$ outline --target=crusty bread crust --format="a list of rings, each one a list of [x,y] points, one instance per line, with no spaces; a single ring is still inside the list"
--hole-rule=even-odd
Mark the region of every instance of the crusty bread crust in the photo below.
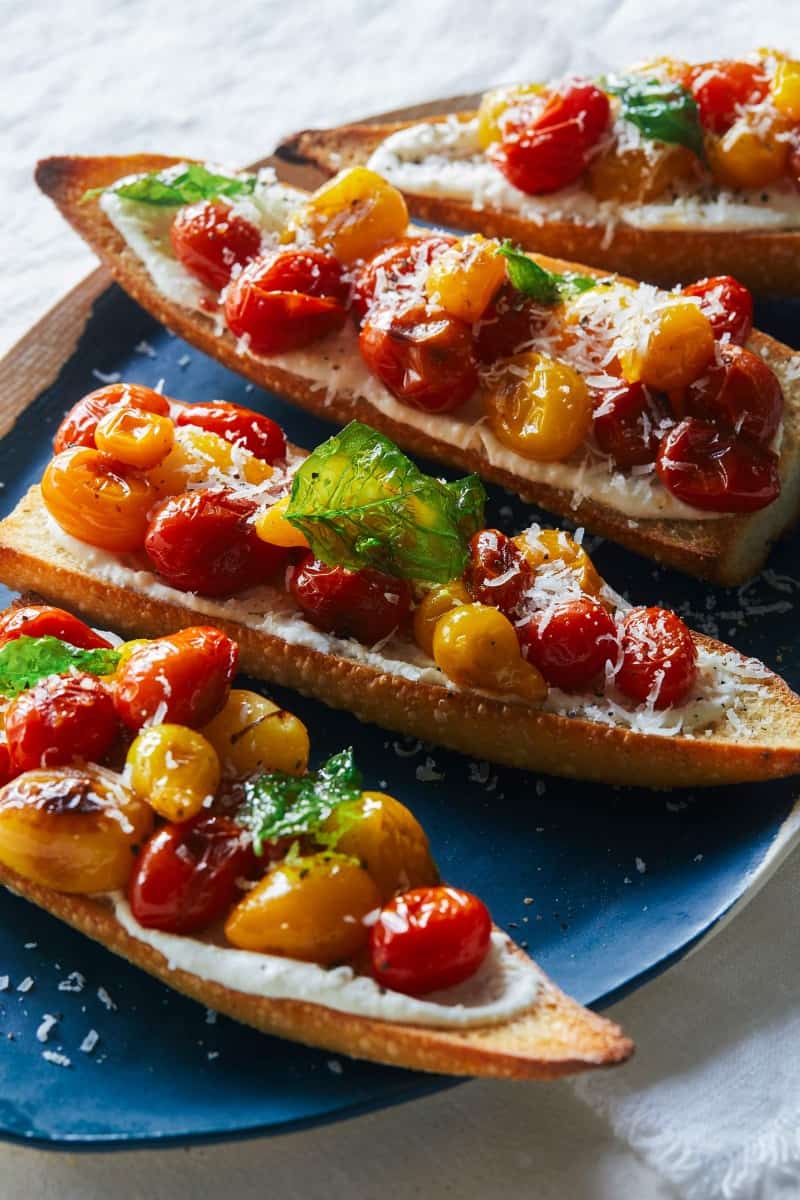
[[[241,669],[259,678],[296,689],[333,707],[349,710],[359,718],[426,741],[434,741],[478,758],[525,769],[597,781],[652,787],[706,786],[776,778],[800,772],[800,699],[774,674],[764,681],[765,697],[755,701],[747,716],[766,732],[757,740],[746,741],[726,721],[709,737],[655,736],[575,718],[567,718],[479,694],[405,680],[351,660],[298,645],[230,620],[204,614],[200,618],[220,626],[239,642]],[[0,579],[21,591],[31,589],[82,613],[95,623],[132,635],[158,636],[197,622],[199,613],[189,603],[168,602],[89,575],[71,551],[48,535],[47,517],[38,487],[34,487],[0,526]],[[695,634],[698,645],[725,650],[721,644]]]
[[[585,498],[576,504],[572,491],[531,482],[489,463],[481,450],[456,448],[391,418],[359,396],[331,390],[240,351],[230,332],[217,333],[211,318],[171,303],[157,290],[143,266],[95,202],[80,203],[87,188],[106,186],[126,174],[156,170],[183,160],[148,154],[121,158],[51,158],[38,164],[36,181],[111,270],[118,282],[157,319],[214,358],[265,388],[283,394],[316,415],[342,423],[356,419],[372,425],[409,450],[482,476],[553,512],[561,514],[633,550],[694,575],[727,585],[741,583],[756,573],[765,560],[772,544],[800,517],[800,378],[787,390],[784,435],[781,454],[782,494],[775,503],[755,514],[697,521],[633,520],[617,510]],[[793,354],[788,348],[762,334],[753,334],[752,344],[775,362],[787,361]],[[560,259],[548,263],[557,270],[575,266]]]
[[[788,231],[726,230],[643,230],[621,223],[608,231],[604,225],[583,225],[578,222],[548,219],[536,224],[511,210],[489,207],[477,209],[465,202],[438,196],[405,193],[411,212],[419,218],[466,229],[474,229],[488,236],[512,238],[531,251],[573,260],[668,287],[705,276],[732,274],[759,295],[784,297],[800,295],[800,233]],[[346,166],[364,163],[383,140],[398,130],[421,123],[415,120],[381,124],[354,124],[331,129],[302,131],[285,140],[275,153],[286,162],[312,164],[329,175]],[[457,114],[464,120],[476,115],[471,111]]]

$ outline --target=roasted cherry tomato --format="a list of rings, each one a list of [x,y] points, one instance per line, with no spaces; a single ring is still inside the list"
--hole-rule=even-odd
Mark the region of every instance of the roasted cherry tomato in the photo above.
[[[743,345],[749,337],[753,327],[753,302],[751,294],[747,288],[732,276],[718,276],[699,280],[681,289],[684,295],[699,298],[701,309],[709,320],[716,338],[721,339],[727,335],[727,340]]]
[[[195,626],[145,643],[134,650],[118,669],[114,684],[114,701],[118,715],[128,728],[137,731],[147,722],[170,723],[198,729],[207,724],[225,705],[236,670],[239,653],[237,643],[213,627]]]
[[[284,548],[272,545],[259,539],[251,520],[258,507],[253,500],[235,495],[224,489],[209,489],[190,492],[168,498],[153,511],[144,542],[146,552],[156,571],[173,587],[206,595],[228,595],[273,579],[286,565],[290,553]]]
[[[230,329],[237,338],[247,338],[249,349],[256,354],[276,354],[300,348],[341,327],[346,319],[345,305],[349,288],[343,279],[341,266],[334,257],[319,250],[285,249],[270,257],[255,260],[239,274],[228,289],[225,305],[225,318]]]
[[[0,743],[0,788],[6,785],[17,773],[12,763],[8,743],[4,741]]]
[[[475,328],[475,350],[480,362],[488,365],[500,359],[510,357],[533,349],[536,338],[548,322],[551,314],[545,306],[537,305],[509,284],[502,287]]]
[[[781,487],[778,456],[760,445],[720,429],[714,424],[689,417],[672,429],[662,440],[656,464],[657,473],[667,489],[680,500],[700,510],[725,513],[752,512],[768,506],[780,495]]]
[[[474,974],[485,958],[490,946],[491,918],[484,903],[472,894],[447,886],[422,887],[402,894],[383,907],[371,931],[370,948],[373,977],[381,984],[393,990],[412,995],[420,995],[457,985]]]
[[[714,422],[731,432],[767,446],[771,444],[780,425],[783,413],[783,396],[781,386],[774,372],[760,356],[737,344],[723,344],[718,349],[716,360],[707,373],[691,384],[676,401],[683,404],[685,414]]]
[[[222,401],[188,405],[181,409],[175,422],[180,426],[191,425],[219,435],[231,444],[243,447],[258,458],[272,464],[285,458],[286,452],[286,439],[280,426],[268,416],[235,404]]]
[[[703,126],[716,133],[724,133],[733,123],[741,106],[758,103],[766,96],[769,86],[768,78],[762,66],[738,61],[715,61],[691,67],[688,79],[688,86],[698,106]]]
[[[229,283],[233,266],[249,263],[259,253],[262,238],[258,228],[223,202],[203,200],[180,208],[173,219],[170,231],[171,242],[177,258],[186,269],[212,290],[219,292]]]
[[[41,480],[42,500],[49,513],[65,532],[93,546],[116,552],[139,551],[144,541],[150,512],[157,498],[156,489],[143,474],[125,466],[98,451],[78,446],[59,452],[48,464]]]
[[[523,657],[536,666],[548,683],[567,691],[584,689],[600,674],[606,663],[615,659],[617,652],[617,633],[614,621],[602,605],[586,597],[562,603],[543,611],[532,614],[517,630]]]
[[[456,239],[447,235],[435,234],[428,237],[403,237],[384,248],[373,258],[362,266],[355,276],[352,290],[351,307],[358,320],[362,321],[375,302],[380,303],[384,293],[390,294],[397,307],[403,307],[407,303],[419,303],[424,291],[425,278],[428,266],[439,253],[455,243]]]
[[[360,351],[368,366],[394,396],[414,408],[433,413],[449,412],[459,407],[475,392],[478,382],[471,327],[467,323],[443,313],[431,313],[421,306],[404,309],[378,308],[373,310],[362,326],[359,338]]]
[[[592,430],[595,440],[600,450],[611,458],[618,467],[625,468],[654,462],[657,454],[663,423],[668,417],[666,406],[641,382],[631,383],[621,380],[619,385],[596,393],[600,400],[594,410]]]
[[[49,636],[58,638],[73,646],[86,649],[99,648],[110,648],[111,643],[74,615],[60,608],[43,605],[26,605],[11,610],[0,617],[0,646],[23,635],[35,638]]]
[[[73,675],[53,675],[41,680],[21,693],[13,700],[6,713],[6,735],[12,762],[17,770],[24,771],[39,767],[64,765],[76,759],[100,762],[110,747],[118,728],[112,695],[104,684],[93,675],[77,673]]]
[[[169,404],[164,396],[150,388],[142,385],[118,383],[95,390],[82,398],[70,409],[60,424],[54,439],[54,450],[56,454],[72,446],[95,447],[95,432],[98,424],[111,410],[121,405],[137,408],[163,416],[169,415]]]
[[[533,572],[525,556],[516,544],[498,529],[484,529],[473,536],[469,545],[470,557],[465,571],[464,582],[472,599],[482,604],[497,608],[510,618],[520,615],[524,609],[526,594],[533,582]]]
[[[650,703],[658,710],[683,702],[690,693],[697,674],[697,655],[692,635],[682,620],[674,612],[656,607],[632,609],[625,617],[620,634],[621,662],[616,674],[616,684],[623,693],[638,703]]]
[[[502,141],[492,156],[497,166],[514,186],[529,194],[540,194],[555,191],[577,180],[586,168],[589,153],[608,125],[610,114],[609,97],[593,84],[576,81],[560,92],[550,96],[543,108],[534,99],[529,105],[519,105],[519,115],[505,122]]]
[[[226,817],[201,814],[189,821],[164,826],[149,838],[135,864],[128,886],[129,901],[134,917],[145,927],[175,933],[187,933],[201,930],[223,915],[238,896],[236,880],[252,871],[253,854],[240,826]]]
[[[328,566],[309,554],[287,572],[287,585],[293,597],[308,619],[319,628],[343,637],[353,637],[369,646],[381,641],[407,620],[411,607],[411,590],[407,582],[372,569],[352,570],[339,566]]]

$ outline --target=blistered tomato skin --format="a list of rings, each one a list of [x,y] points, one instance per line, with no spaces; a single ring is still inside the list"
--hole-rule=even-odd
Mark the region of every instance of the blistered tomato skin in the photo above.
[[[551,95],[543,107],[535,98],[530,106],[520,105],[519,115],[505,123],[502,141],[491,157],[512,184],[527,194],[541,194],[558,190],[577,180],[587,165],[589,152],[608,125],[610,114],[609,98],[593,84],[576,81],[561,92]]]
[[[548,683],[566,691],[582,690],[589,686],[604,668],[607,662],[615,660],[617,651],[617,634],[614,622],[604,607],[594,600],[582,598],[559,604],[551,610],[533,614],[517,630],[523,657],[537,667]]]
[[[6,735],[13,764],[19,772],[45,766],[60,766],[76,760],[101,761],[113,742],[118,725],[111,693],[95,676],[77,673],[75,675],[49,676],[19,694],[9,707],[6,714]]]
[[[178,426],[191,425],[219,435],[233,445],[242,446],[258,458],[271,464],[284,460],[286,456],[286,439],[281,427],[269,417],[235,404],[223,401],[187,405],[180,410],[176,422]]]
[[[599,401],[594,410],[592,430],[595,441],[602,452],[610,457],[618,467],[623,468],[655,462],[662,430],[661,426],[668,416],[665,405],[640,382],[628,383],[621,381],[619,385],[598,393]]]
[[[707,316],[716,339],[726,339],[743,346],[749,337],[753,326],[753,299],[748,289],[732,276],[718,276],[699,280],[682,289],[683,295],[699,298],[701,311]]]
[[[431,313],[421,306],[398,310],[377,307],[364,322],[359,337],[360,351],[368,367],[395,397],[413,408],[432,413],[450,412],[462,406],[476,390],[478,378],[471,327],[467,323],[444,313]]]
[[[510,285],[503,285],[475,328],[475,345],[477,357],[482,364],[486,365],[531,349],[537,336],[549,321],[551,315],[546,308],[528,299]]]
[[[566,363],[536,352],[515,355],[484,389],[483,401],[490,427],[499,440],[522,455],[537,461],[557,461],[567,459],[584,441],[591,428],[592,404],[589,390],[582,376]]]
[[[289,552],[285,548],[270,545],[259,538],[250,519],[258,508],[254,501],[233,495],[221,488],[186,493],[167,499],[153,511],[144,540],[145,551],[158,574],[173,587],[210,596],[229,595],[275,578],[286,566]]]
[[[522,698],[534,704],[541,702],[547,696],[547,684],[538,669],[523,659],[515,627],[509,619],[496,608],[475,603],[458,606],[445,613],[436,624],[433,637],[433,659],[445,675],[459,685]]]
[[[342,327],[346,318],[345,304],[349,289],[343,280],[341,267],[335,258],[321,251],[286,249],[269,258],[255,260],[238,275],[228,289],[225,304],[225,318],[231,332],[238,338],[246,338],[249,350],[256,354],[268,355],[299,349]]]
[[[133,915],[144,927],[182,934],[200,931],[224,914],[238,896],[236,880],[249,874],[253,866],[252,850],[240,827],[225,817],[202,814],[181,824],[170,824],[157,831],[147,842],[137,860],[129,882],[128,897]]]
[[[373,976],[378,983],[393,990],[416,996],[455,986],[475,974],[488,953],[491,935],[491,918],[485,905],[475,895],[450,887],[438,886],[414,889],[399,896],[384,907],[371,931],[370,952]]]
[[[54,450],[56,454],[73,446],[95,447],[95,432],[98,424],[109,412],[120,405],[136,408],[162,416],[169,416],[169,404],[164,396],[150,388],[142,385],[118,383],[95,390],[82,398],[67,413],[57,431],[54,440]]]
[[[278,771],[300,776],[307,770],[310,746],[307,729],[299,719],[260,694],[243,689],[232,689],[224,707],[202,731],[214,748],[226,775],[242,778],[262,772]]]
[[[177,258],[187,270],[212,290],[218,292],[228,284],[234,266],[247,264],[260,252],[261,234],[257,227],[240,215],[233,212],[230,206],[220,201],[204,201],[181,207],[175,215],[170,230],[170,238]]]
[[[309,554],[287,572],[288,589],[308,620],[322,630],[344,637],[353,637],[367,645],[374,645],[405,624],[411,611],[411,590],[407,582],[368,568],[356,571],[338,566],[327,566]]]
[[[140,550],[144,542],[150,511],[158,497],[155,488],[144,475],[122,465],[98,451],[76,446],[58,453],[48,464],[41,481],[42,500],[49,513],[65,532],[84,542],[103,549],[118,552]]]
[[[0,742],[0,788],[6,785],[15,775],[16,771],[11,761],[10,753],[7,742]]]
[[[213,800],[220,780],[221,768],[215,749],[206,738],[196,731],[178,724],[156,724],[143,729],[133,741],[126,756],[126,775],[133,790],[167,821],[181,822],[194,817]]]
[[[497,529],[486,529],[474,534],[469,545],[469,560],[465,571],[464,582],[472,599],[482,604],[496,607],[507,616],[514,617],[524,610],[526,593],[533,584],[533,573],[524,555],[511,539]]]
[[[358,321],[363,321],[374,304],[379,304],[385,293],[390,294],[398,307],[419,301],[426,269],[442,251],[455,244],[456,238],[437,234],[429,237],[402,237],[384,248],[357,271],[353,283],[351,308]]]
[[[363,792],[360,799],[336,810],[324,825],[325,831],[339,832],[336,851],[356,859],[378,885],[384,903],[402,889],[432,885],[438,882],[438,872],[432,858],[426,834],[410,810],[392,797],[381,792]]]
[[[760,356],[739,345],[723,344],[718,348],[717,359],[707,373],[687,388],[684,398],[685,414],[717,423],[726,430],[768,447],[773,441],[781,423],[784,405],[781,385],[776,375]]]
[[[758,102],[764,98],[769,88],[769,81],[762,67],[739,61],[716,61],[697,65],[689,70],[688,86],[699,108],[701,121],[704,127],[716,133],[724,133],[733,124],[740,106]]]
[[[0,646],[23,635],[35,638],[49,636],[58,638],[73,646],[86,649],[111,648],[111,643],[74,615],[60,608],[42,605],[26,605],[8,611],[0,617]]]
[[[625,617],[620,634],[621,661],[616,676],[616,684],[622,692],[638,704],[651,703],[657,710],[684,702],[691,692],[697,673],[697,652],[690,632],[682,620],[673,612],[657,607],[632,609]]]
[[[656,464],[657,473],[665,487],[680,500],[700,510],[724,513],[740,513],[757,511],[772,503],[780,495],[781,485],[778,456],[756,443],[727,432],[708,422],[690,416],[678,424],[662,440]]]
[[[166,458],[174,443],[174,425],[170,418],[122,405],[108,413],[99,423],[95,432],[95,443],[100,451],[126,466],[143,470],[153,469]]]
[[[118,715],[127,727],[135,731],[154,719],[197,729],[207,724],[223,707],[227,699],[238,661],[238,645],[216,628],[197,626],[146,643],[133,651],[114,679],[114,701]]]

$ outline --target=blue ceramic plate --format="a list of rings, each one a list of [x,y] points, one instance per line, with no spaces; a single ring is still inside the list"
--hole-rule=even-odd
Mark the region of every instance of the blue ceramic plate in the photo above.
[[[311,729],[315,758],[352,743],[370,786],[388,790],[412,807],[427,828],[444,877],[485,897],[497,922],[520,940],[563,988],[585,1003],[602,1007],[665,968],[743,902],[793,842],[792,783],[731,788],[702,795],[607,788],[502,770],[396,737],[311,701],[274,689],[277,699],[299,713]],[[453,1080],[349,1061],[261,1035],[206,1012],[23,901],[4,892],[0,897],[0,1037],[0,1130],[6,1137],[48,1146],[97,1148],[232,1137],[323,1121],[394,1103],[453,1084]],[[194,399],[228,398],[271,413],[297,443],[312,446],[330,433],[330,427],[255,389],[164,331],[115,287],[100,296],[82,338],[54,384],[27,409],[0,445],[2,511],[7,513],[44,468],[54,429],[68,406],[102,380],[119,377],[152,385],[163,379],[169,394]],[[716,633],[779,668],[796,687],[800,681],[793,613],[798,582],[788,576],[797,552],[796,539],[775,551],[769,572],[745,590],[724,593],[666,571],[609,544],[597,545],[595,558],[602,573],[635,602],[663,601],[709,632]],[[493,488],[488,521],[510,530],[526,525],[537,513]],[[798,313],[776,308],[761,314],[762,324],[789,339]],[[92,1029],[99,1040],[90,1053],[80,1047]]]

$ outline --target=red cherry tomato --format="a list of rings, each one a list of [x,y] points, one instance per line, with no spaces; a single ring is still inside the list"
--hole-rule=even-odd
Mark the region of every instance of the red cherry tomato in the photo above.
[[[95,433],[98,424],[108,412],[121,405],[154,413],[163,416],[169,415],[169,404],[164,396],[150,388],[142,385],[119,383],[98,389],[85,396],[70,409],[62,421],[56,433],[53,445],[56,454],[73,446],[95,447]]]
[[[689,73],[688,86],[699,108],[701,122],[705,128],[719,134],[726,132],[736,119],[738,109],[743,105],[759,103],[766,95],[769,87],[769,80],[761,66],[738,61],[715,61],[695,66]]]
[[[390,634],[407,620],[411,607],[411,589],[407,582],[368,568],[353,571],[340,566],[327,566],[309,554],[287,572],[287,585],[291,594],[308,619],[319,628],[343,637],[353,637],[367,645],[374,645]]]
[[[720,340],[727,335],[728,341],[743,345],[749,337],[753,327],[753,302],[751,294],[747,288],[732,276],[718,276],[699,280],[681,289],[684,295],[699,298],[701,308],[711,324],[715,337]]]
[[[492,158],[512,185],[529,194],[540,194],[558,190],[577,180],[585,169],[590,151],[609,124],[610,108],[608,96],[593,84],[576,81],[559,93],[552,94],[542,109],[534,105],[521,105],[519,116],[506,122],[502,140]]]
[[[176,256],[186,269],[212,290],[219,292],[229,283],[233,266],[247,264],[259,253],[262,238],[259,229],[224,203],[204,200],[178,209],[170,229],[170,237]]]
[[[23,635],[35,638],[50,636],[58,638],[73,646],[86,649],[99,648],[109,648],[112,644],[72,614],[60,608],[43,605],[27,605],[11,610],[0,617],[0,646]]]
[[[135,649],[119,671],[114,685],[114,701],[118,715],[127,727],[135,731],[156,717],[160,723],[174,723],[199,728],[208,723],[224,706],[235,674],[239,655],[237,643],[213,627],[195,626],[151,641]]]
[[[400,895],[383,907],[371,931],[370,950],[373,977],[383,986],[409,995],[420,995],[457,985],[473,975],[484,961],[490,945],[491,919],[486,906],[474,895],[451,887],[437,886],[418,888]]]
[[[549,321],[551,313],[545,308],[524,297],[514,286],[504,284],[474,328],[476,353],[480,362],[488,365],[498,360],[532,349],[537,336]]]
[[[537,667],[548,683],[567,691],[585,689],[604,668],[606,663],[615,659],[617,652],[617,632],[614,620],[598,602],[585,598],[560,603],[551,609],[533,614],[517,630],[523,657]]]
[[[236,404],[220,401],[210,403],[186,405],[177,415],[176,422],[179,426],[192,425],[217,434],[233,445],[242,446],[257,457],[271,464],[284,459],[286,454],[286,439],[280,426],[267,416]]]
[[[129,883],[128,895],[133,916],[145,927],[175,933],[188,933],[203,929],[225,913],[237,896],[236,880],[249,874],[252,866],[252,849],[245,840],[240,826],[225,817],[201,814],[184,823],[166,825],[149,837],[135,864]]]
[[[640,382],[630,383],[621,381],[618,386],[597,392],[599,399],[593,418],[593,436],[600,450],[611,458],[618,467],[623,468],[655,462],[663,427],[668,415],[665,405]]]
[[[638,703],[650,702],[658,710],[683,702],[691,691],[697,675],[697,651],[690,632],[682,620],[674,612],[656,607],[632,609],[624,618],[620,638],[621,663],[616,675],[616,684],[623,693]]]
[[[255,260],[241,272],[229,287],[225,303],[225,315],[228,326],[236,337],[248,337],[250,349],[257,354],[281,353],[305,346],[342,326],[346,318],[345,306],[349,289],[343,278],[341,266],[333,256],[316,249],[285,249],[270,257]]]
[[[145,538],[145,551],[158,574],[174,587],[208,596],[229,595],[271,580],[285,567],[289,557],[288,550],[264,542],[257,535],[251,519],[257,508],[256,502],[221,489],[205,489],[170,497],[153,510]]]
[[[40,681],[18,695],[8,708],[6,716],[6,734],[11,759],[18,772],[45,766],[65,765],[76,759],[99,762],[109,749],[117,731],[117,719],[111,694],[101,681],[92,675],[77,673],[73,675],[52,675]]]
[[[471,538],[469,546],[470,557],[465,571],[464,583],[474,601],[497,608],[509,617],[519,616],[524,609],[526,594],[533,582],[533,571],[523,554],[513,541],[497,529],[483,529]]]
[[[758,444],[725,432],[714,425],[694,418],[686,418],[665,436],[660,447],[656,465],[657,473],[668,490],[679,499],[701,510],[726,513],[753,512],[770,505],[780,494],[779,457]]]
[[[12,763],[9,748],[7,742],[0,742],[0,787],[4,786],[16,776],[17,772]]]
[[[723,344],[718,347],[716,363],[707,372],[686,389],[682,399],[686,414],[717,423],[725,429],[766,446],[771,444],[780,425],[783,414],[783,396],[781,386],[774,372],[760,356],[737,344]]]
[[[396,307],[403,307],[408,303],[418,302],[423,298],[426,269],[438,254],[457,240],[452,236],[437,234],[427,237],[403,237],[384,248],[358,271],[353,282],[351,306],[358,320],[362,321],[374,303],[379,302],[388,294]]]
[[[421,306],[401,310],[376,308],[364,322],[359,337],[359,347],[367,365],[393,395],[413,408],[434,413],[450,412],[461,406],[475,391],[478,381],[471,327],[465,322],[443,313],[430,313]]]

